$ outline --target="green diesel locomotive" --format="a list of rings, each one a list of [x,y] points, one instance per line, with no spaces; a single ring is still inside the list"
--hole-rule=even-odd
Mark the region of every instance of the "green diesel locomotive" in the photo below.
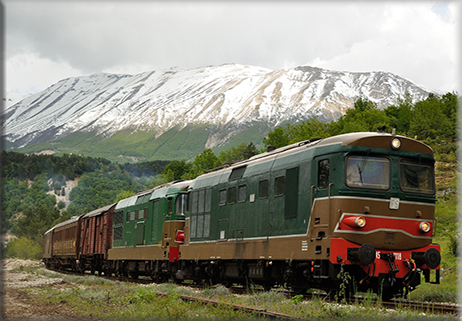
[[[202,175],[193,180],[168,183],[119,202],[114,209],[112,224],[112,248],[107,249],[107,260],[100,270],[105,273],[131,276],[148,275],[157,280],[171,279],[177,282],[192,280],[196,282],[231,284],[258,284],[267,289],[277,286],[286,286],[300,293],[312,287],[335,294],[341,287],[345,296],[360,291],[371,290],[387,298],[413,289],[420,284],[420,274],[424,274],[426,282],[439,283],[440,247],[432,242],[435,225],[434,209],[435,205],[434,160],[431,147],[410,138],[384,133],[351,133],[323,139],[309,140],[267,152]]]

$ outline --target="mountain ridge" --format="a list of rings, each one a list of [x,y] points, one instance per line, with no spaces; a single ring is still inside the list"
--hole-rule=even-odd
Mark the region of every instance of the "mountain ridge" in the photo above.
[[[190,69],[175,67],[162,71],[150,71],[134,75],[124,75],[101,73],[86,76],[65,78],[39,93],[28,96],[5,110],[2,120],[5,140],[13,147],[18,148],[37,143],[51,142],[79,132],[92,132],[106,139],[123,130],[152,132],[154,138],[158,138],[174,128],[180,131],[189,126],[203,126],[210,134],[203,146],[212,148],[222,146],[254,124],[260,124],[262,133],[286,122],[298,122],[314,117],[326,122],[340,118],[348,108],[352,107],[355,99],[362,97],[377,103],[378,107],[384,109],[409,93],[415,101],[425,99],[431,92],[399,76],[386,72],[352,72],[334,71],[308,66],[300,66],[288,69],[272,70],[260,67],[235,64],[218,65]],[[226,134],[222,134],[219,130],[235,128]]]

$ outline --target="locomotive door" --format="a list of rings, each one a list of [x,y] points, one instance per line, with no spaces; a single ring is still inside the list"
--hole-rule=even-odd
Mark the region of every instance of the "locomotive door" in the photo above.
[[[318,156],[313,159],[312,170],[311,203],[310,201],[311,209],[311,220],[315,221],[311,223],[314,229],[312,237],[321,238],[328,234],[328,231],[331,212],[331,190],[332,186],[331,179],[331,171],[330,167],[331,161],[329,156]]]
[[[284,233],[286,213],[286,209],[288,212],[298,205],[296,204],[286,204],[287,193],[286,192],[286,169],[274,171],[271,172],[271,183],[274,185],[270,194],[271,198],[271,201],[269,205],[268,226],[268,233],[270,236],[281,235]]]
[[[260,177],[258,184],[258,192],[256,196],[258,203],[258,219],[254,221],[255,226],[256,230],[253,234],[260,237],[264,236],[268,238],[269,236],[269,222],[270,208],[269,210],[270,202],[270,185],[271,187],[270,180],[266,177]]]

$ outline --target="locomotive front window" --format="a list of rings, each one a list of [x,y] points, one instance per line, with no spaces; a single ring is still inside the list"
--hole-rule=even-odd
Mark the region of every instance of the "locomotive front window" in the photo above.
[[[187,208],[188,198],[188,194],[179,194],[175,202],[175,211],[176,215],[185,215]]]
[[[346,184],[348,187],[359,188],[364,188],[386,190],[390,188],[390,160],[384,157],[362,156],[357,155],[347,157],[346,162],[346,168],[345,172],[346,176]]]
[[[426,163],[421,163],[410,160],[404,159],[399,160],[400,183],[401,189],[406,192],[428,194],[433,194],[435,189],[434,184],[433,168],[430,164]]]

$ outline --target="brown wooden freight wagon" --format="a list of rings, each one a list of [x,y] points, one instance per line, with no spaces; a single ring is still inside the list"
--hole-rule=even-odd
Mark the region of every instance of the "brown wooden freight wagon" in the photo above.
[[[82,216],[75,216],[70,219],[60,223],[45,233],[44,238],[44,243],[43,258],[47,267],[57,269],[75,269],[75,262],[79,255],[77,246],[80,241],[80,225]]]
[[[81,271],[90,270],[93,274],[96,270],[100,273],[104,270],[107,257],[107,252],[112,246],[112,215],[116,204],[111,204],[88,213],[83,216],[81,226],[81,233],[80,237],[78,265]]]

